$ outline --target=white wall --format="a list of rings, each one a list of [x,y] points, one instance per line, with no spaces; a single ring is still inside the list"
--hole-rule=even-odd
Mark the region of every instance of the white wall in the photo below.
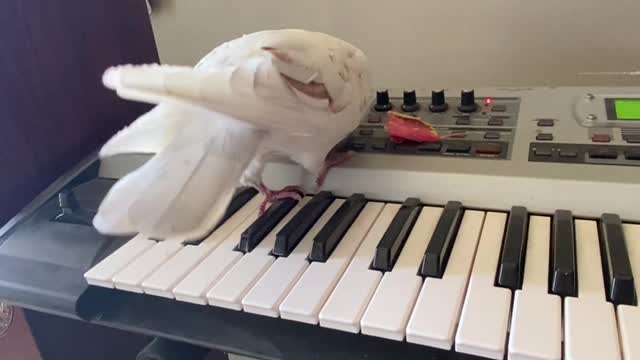
[[[151,16],[161,59],[165,63],[192,65],[210,50],[224,41],[246,33],[267,28],[296,27],[328,32],[356,44],[368,54],[372,63],[376,86],[394,88],[471,87],[509,85],[640,85],[640,76],[608,75],[578,75],[582,72],[631,71],[640,69],[640,0],[422,0],[314,0],[157,0]]]

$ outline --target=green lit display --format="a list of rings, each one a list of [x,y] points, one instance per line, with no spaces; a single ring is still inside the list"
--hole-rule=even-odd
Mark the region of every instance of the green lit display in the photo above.
[[[616,118],[619,120],[635,120],[640,121],[640,99],[636,100],[630,100],[615,100],[615,108]]]

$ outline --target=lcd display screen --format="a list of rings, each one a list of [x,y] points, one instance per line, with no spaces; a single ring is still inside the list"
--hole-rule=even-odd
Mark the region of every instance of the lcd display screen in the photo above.
[[[614,102],[616,116],[617,120],[623,120],[640,121],[640,99],[635,100],[627,99],[616,99]]]

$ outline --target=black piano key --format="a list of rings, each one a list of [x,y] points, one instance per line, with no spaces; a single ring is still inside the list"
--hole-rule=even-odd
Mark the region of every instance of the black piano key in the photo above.
[[[464,210],[461,202],[455,201],[449,201],[444,208],[432,235],[422,260],[420,271],[420,276],[427,277],[442,278],[459,229],[460,224],[462,220]]]
[[[367,202],[363,194],[353,194],[347,199],[315,237],[309,257],[310,261],[324,262],[327,260],[339,242],[365,206]]]
[[[252,251],[273,229],[289,212],[297,204],[297,200],[290,198],[286,198],[277,200],[255,221],[241,234],[241,239],[238,248],[238,250],[244,253]]]
[[[335,199],[331,192],[326,191],[322,191],[312,198],[277,234],[276,239],[272,253],[275,255],[284,257],[288,256]]]
[[[390,271],[393,267],[417,219],[421,209],[421,204],[418,198],[407,198],[394,217],[390,225],[377,245],[375,254],[371,266],[372,269],[383,271]]]
[[[573,217],[571,212],[566,210],[557,210],[554,215],[553,221],[551,259],[551,293],[564,297],[569,296],[576,297],[578,293],[577,273],[576,250],[574,226]]]
[[[607,298],[611,302],[617,305],[622,304],[635,305],[636,301],[635,286],[624,236],[621,220],[618,215],[606,213],[602,215],[600,223],[600,241],[601,255],[603,259],[603,265]]]
[[[521,289],[523,278],[524,266],[526,250],[526,244],[528,228],[528,210],[524,207],[518,206],[514,206],[511,210],[508,221],[498,266],[497,285],[514,290]]]
[[[225,222],[247,203],[259,192],[255,188],[251,187],[244,187],[237,190],[227,208],[223,217],[219,222],[216,228],[223,224]]]

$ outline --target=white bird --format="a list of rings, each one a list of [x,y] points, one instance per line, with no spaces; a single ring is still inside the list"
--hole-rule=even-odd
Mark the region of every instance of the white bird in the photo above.
[[[94,227],[101,233],[118,235],[140,233],[159,240],[178,237],[187,241],[203,239],[222,218],[235,190],[240,186],[253,186],[265,195],[265,205],[280,197],[300,198],[297,185],[276,191],[267,188],[262,181],[263,168],[268,161],[281,157],[299,164],[322,185],[327,169],[348,157],[331,152],[333,148],[357,127],[371,104],[370,72],[367,58],[363,52],[351,44],[327,34],[296,29],[258,31],[224,43],[207,54],[195,67],[159,65],[126,65],[109,68],[103,75],[103,84],[125,99],[159,104],[113,136],[100,151],[101,158],[124,153],[154,153],[153,157],[140,167],[117,181],[104,198],[93,221]]]

